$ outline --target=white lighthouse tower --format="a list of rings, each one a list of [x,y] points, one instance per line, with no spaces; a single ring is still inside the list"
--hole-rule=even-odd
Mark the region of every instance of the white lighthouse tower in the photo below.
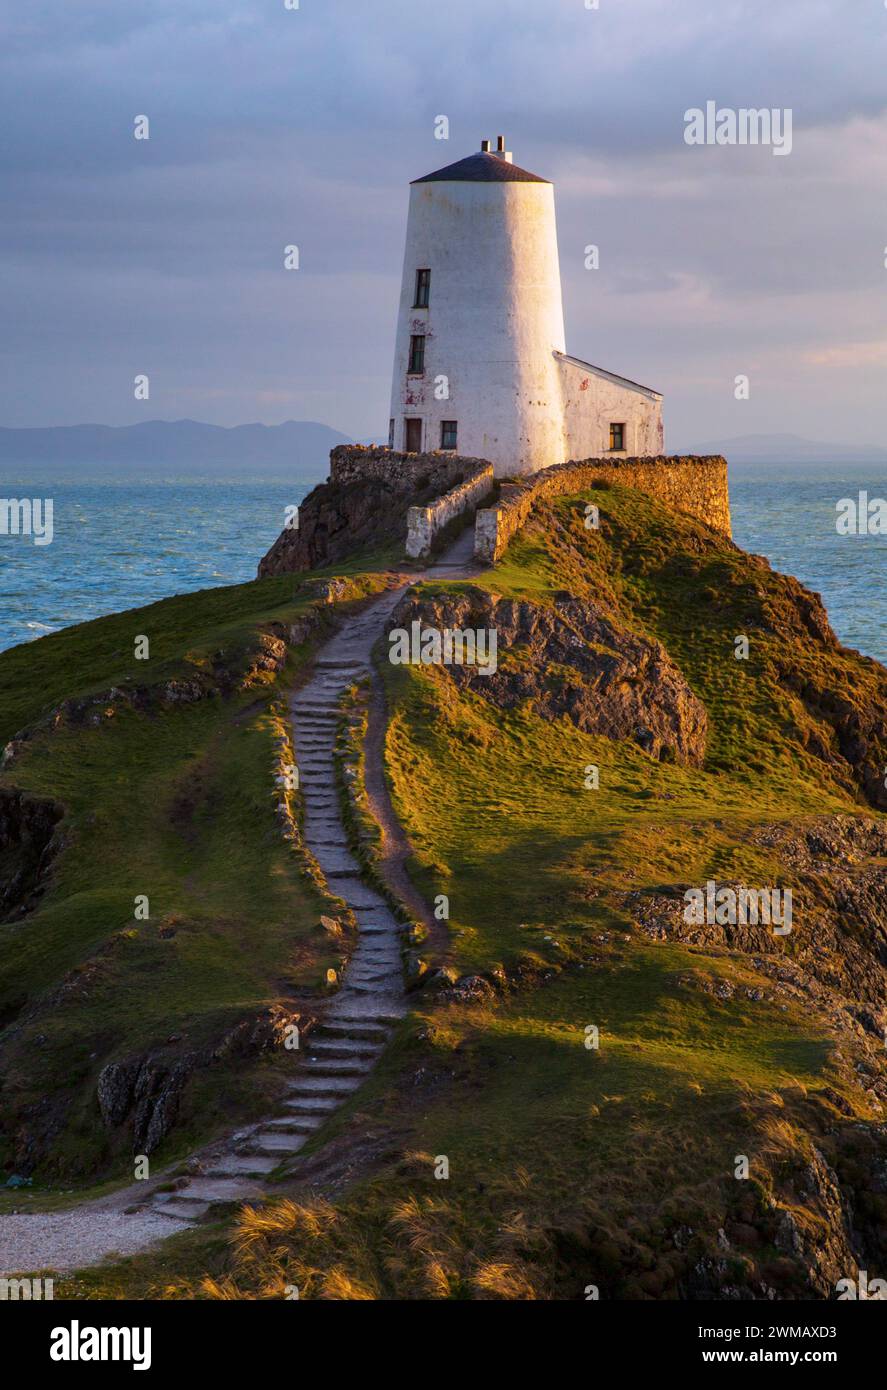
[[[492,461],[499,476],[528,473],[578,456],[662,452],[660,394],[566,355],[553,184],[515,165],[500,135],[496,152],[484,140],[481,151],[413,182],[411,187],[391,398],[389,445],[406,453],[444,449]]]

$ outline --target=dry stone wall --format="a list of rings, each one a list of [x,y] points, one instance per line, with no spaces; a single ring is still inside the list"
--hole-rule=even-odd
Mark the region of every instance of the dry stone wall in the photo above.
[[[494,470],[492,464],[480,464],[461,482],[427,506],[411,506],[407,513],[407,528],[406,555],[412,558],[423,558],[430,553],[435,538],[454,518],[474,509],[493,489]]]
[[[405,454],[384,447],[340,446],[331,451],[329,480],[313,489],[298,507],[298,524],[284,530],[259,564],[259,578],[334,565],[366,547],[405,546],[408,508],[430,508],[490,467],[488,461],[455,455],[447,451]]]
[[[475,557],[484,562],[493,564],[501,557],[511,539],[523,526],[537,501],[555,496],[577,494],[598,481],[607,481],[639,489],[676,510],[685,512],[729,536],[731,529],[726,460],[721,456],[660,456],[622,459],[597,458],[568,462],[540,471],[519,484],[503,486],[499,505],[477,512],[475,535]]]

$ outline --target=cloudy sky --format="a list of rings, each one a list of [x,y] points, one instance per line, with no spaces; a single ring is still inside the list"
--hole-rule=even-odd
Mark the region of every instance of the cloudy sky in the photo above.
[[[583,0],[301,0],[297,10],[280,0],[0,0],[0,188],[3,247],[0,425],[124,422],[186,416],[222,424],[316,418],[357,437],[387,434],[389,382],[409,180],[478,149],[481,138],[504,132],[518,163],[556,182],[569,351],[666,392],[666,442],[675,447],[756,431],[791,431],[816,439],[878,445],[884,440],[887,354],[887,13],[884,0],[600,0],[596,11]],[[711,99],[721,106],[792,108],[793,150],[783,158],[768,149],[685,145],[684,112]],[[151,402],[132,398],[136,373],[150,376]],[[300,247],[300,270],[284,270],[284,246]],[[750,377],[750,400],[734,400],[734,378]],[[585,270],[584,249],[600,246],[600,270]],[[132,138],[139,114],[150,119],[150,141]],[[449,141],[435,140],[435,117],[449,117]]]

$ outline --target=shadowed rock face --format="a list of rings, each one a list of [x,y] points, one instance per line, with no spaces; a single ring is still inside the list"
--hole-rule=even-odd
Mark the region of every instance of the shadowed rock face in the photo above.
[[[45,887],[49,867],[59,846],[55,830],[64,813],[64,807],[51,800],[36,797],[9,788],[0,790],[0,921],[15,919],[31,910]]]
[[[394,462],[389,470],[351,477],[346,474],[316,487],[299,506],[298,529],[285,529],[259,563],[258,579],[324,567],[338,562],[368,546],[403,545],[407,534],[407,508],[426,505],[465,479],[482,460],[458,460],[446,455],[393,456],[409,460],[409,467],[398,469]],[[347,451],[373,457],[373,451]]]
[[[456,684],[506,710],[529,701],[536,712],[552,720],[566,715],[581,731],[635,742],[657,759],[700,765],[705,755],[707,713],[660,643],[633,634],[594,602],[562,596],[551,606],[493,596],[476,591],[462,596],[406,598],[394,613],[390,628],[409,628],[418,619],[423,628],[496,630],[498,667],[493,674],[482,674],[477,666],[451,665],[444,668]]]

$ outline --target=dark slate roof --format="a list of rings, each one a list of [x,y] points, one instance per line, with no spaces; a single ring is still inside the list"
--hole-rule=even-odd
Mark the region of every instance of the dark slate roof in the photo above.
[[[439,181],[495,182],[517,181],[543,183],[550,182],[491,153],[478,152],[411,182],[420,183]]]

